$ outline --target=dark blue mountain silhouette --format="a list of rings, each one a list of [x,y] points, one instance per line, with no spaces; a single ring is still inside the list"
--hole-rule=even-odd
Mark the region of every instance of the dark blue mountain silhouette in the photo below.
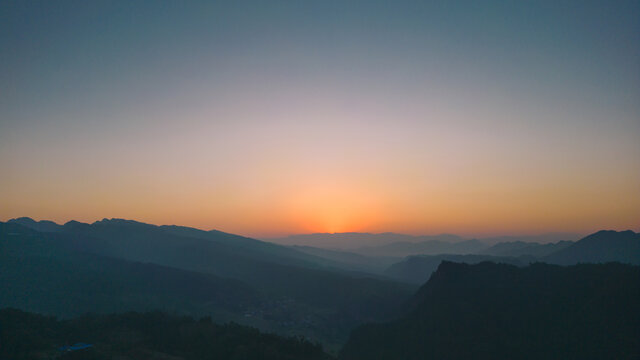
[[[581,263],[602,263],[614,261],[632,264],[640,264],[640,234],[634,232],[629,230],[620,232],[608,230],[603,230],[590,235],[571,245],[542,259],[542,261],[558,264],[567,265]]]
[[[355,330],[341,352],[340,358],[345,360],[426,359],[638,359],[640,353],[640,267],[616,263],[604,264],[588,264],[565,267],[540,263],[521,268],[510,265],[485,262],[474,265],[443,262],[438,269],[405,307],[406,315],[393,322],[364,325]]]

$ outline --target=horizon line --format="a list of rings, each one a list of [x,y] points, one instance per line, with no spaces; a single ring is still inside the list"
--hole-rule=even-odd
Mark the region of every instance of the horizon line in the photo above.
[[[285,233],[282,235],[269,235],[259,236],[245,235],[241,233],[223,230],[216,228],[205,229],[197,226],[182,225],[174,223],[162,224],[118,217],[104,217],[98,220],[91,222],[85,222],[73,219],[63,222],[59,222],[47,219],[38,219],[28,216],[10,217],[2,222],[6,223],[13,220],[24,219],[29,219],[36,222],[50,222],[63,227],[66,223],[75,222],[91,225],[103,221],[112,221],[116,220],[129,221],[152,226],[178,226],[187,227],[203,231],[217,231],[265,241],[301,236],[326,235],[372,235],[376,236],[383,235],[398,235],[416,238],[423,237],[455,236],[463,240],[480,240],[488,238],[511,237],[536,237],[554,235],[565,235],[576,236],[581,238],[595,232],[604,230],[640,232],[640,229],[602,229],[592,232],[553,231],[524,233],[520,232],[508,233],[500,232],[489,234],[462,235],[451,232],[429,233],[421,233],[417,234],[405,232],[386,231],[380,232],[357,231],[335,232],[317,232]]]

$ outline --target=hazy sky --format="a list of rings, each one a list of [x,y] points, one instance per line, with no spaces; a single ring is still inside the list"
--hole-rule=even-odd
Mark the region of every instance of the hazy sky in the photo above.
[[[422,234],[446,232],[478,235],[564,231],[585,233],[601,228],[640,230],[640,1],[234,1],[215,3],[211,1],[81,1],[0,1],[0,220],[26,215],[37,219],[94,221],[106,217],[130,218],[158,224],[176,223],[255,236],[270,236],[304,232],[389,231]]]

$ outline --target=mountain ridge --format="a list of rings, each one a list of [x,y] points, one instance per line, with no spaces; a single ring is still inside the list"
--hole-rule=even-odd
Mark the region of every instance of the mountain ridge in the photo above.
[[[355,329],[340,354],[340,360],[435,359],[513,359],[570,358],[593,359],[613,358],[618,359],[634,359],[640,356],[640,290],[640,267],[617,263],[564,266],[537,263],[524,267],[486,262],[473,265],[443,261],[433,275],[416,293],[405,306],[405,313],[397,319],[389,322],[365,324]]]
[[[633,264],[640,264],[640,233],[636,233],[631,230],[618,231],[612,230],[601,230],[587,236],[567,247],[540,259],[543,261],[564,265],[573,265],[581,262],[600,263],[615,261]]]
[[[149,274],[158,273],[158,267],[177,269],[183,273],[193,273],[189,278],[211,276],[242,282],[260,295],[262,305],[239,318],[265,330],[281,332],[296,331],[335,347],[343,343],[352,327],[362,322],[385,317],[414,290],[413,286],[363,273],[350,272],[324,265],[326,261],[313,262],[314,257],[285,247],[229,234],[220,240],[220,233],[195,230],[201,237],[175,235],[176,229],[135,222],[109,221],[89,224],[72,221],[65,223],[61,232],[40,232],[14,222],[0,223],[0,254],[10,257],[14,260],[0,262],[0,287],[9,285],[36,290],[43,284],[61,284],[51,290],[64,296],[51,299],[77,298],[82,299],[76,283],[65,280],[68,274],[80,276],[84,273],[81,269],[92,264],[88,259],[115,259],[119,262],[151,264],[131,269],[149,269]],[[130,281],[141,278],[101,271],[86,274],[100,283],[111,276],[115,287],[129,288]],[[12,291],[4,294],[9,297],[5,302],[11,305],[26,304],[27,295],[12,299]],[[95,282],[84,279],[83,284],[91,285],[88,295],[102,288],[92,286]],[[36,302],[48,298],[43,294],[29,302]],[[107,297],[95,297],[105,300],[99,304],[111,304]],[[42,266],[26,268],[30,264],[39,264]],[[73,267],[80,261],[83,267]],[[22,283],[14,283],[15,279],[22,279]],[[123,303],[124,308],[135,303]],[[4,279],[3,274],[14,274]],[[130,310],[146,310],[135,307]],[[121,270],[127,266],[117,265]],[[10,245],[14,250],[6,251]]]

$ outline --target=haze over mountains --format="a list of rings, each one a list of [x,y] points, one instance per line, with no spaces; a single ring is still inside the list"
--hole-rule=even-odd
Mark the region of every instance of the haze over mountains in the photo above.
[[[409,261],[414,264],[435,259],[476,263],[485,260],[495,261],[500,259],[513,264],[524,264],[535,260],[566,265],[581,262],[603,262],[616,261],[635,264],[640,256],[638,234],[632,231],[600,231],[577,241],[565,240],[541,243],[533,240],[548,241],[560,238],[574,238],[576,234],[546,234],[535,236],[507,236],[466,240],[456,235],[416,236],[390,233],[376,234],[357,233],[300,235],[285,238],[295,242],[320,242],[345,241],[351,247],[368,242],[379,245],[358,246],[349,250],[342,250],[300,245],[286,246],[213,230],[205,231],[193,228],[173,225],[157,226],[124,219],[105,219],[89,224],[72,221],[62,225],[49,221],[38,221],[24,217],[9,220],[6,224],[17,224],[44,234],[50,233],[67,238],[68,245],[88,253],[99,254],[134,261],[152,262],[171,266],[184,267],[190,270],[214,272],[220,275],[241,278],[246,275],[241,268],[244,263],[271,263],[313,269],[374,273],[383,273],[392,265],[398,266]],[[213,262],[198,257],[213,256],[217,261]],[[80,237],[88,237],[92,241],[80,241]],[[192,253],[196,249],[202,254]]]
[[[419,284],[428,280],[431,275],[442,261],[450,261],[462,263],[473,264],[487,261],[522,266],[538,262],[562,265],[574,265],[580,263],[598,263],[617,262],[640,265],[640,235],[631,231],[618,232],[614,231],[600,231],[575,242],[563,241],[556,243],[544,244],[517,242],[500,243],[486,249],[477,254],[455,254],[421,255],[409,256],[387,268],[384,272],[387,276],[398,280],[411,282]]]
[[[416,236],[393,233],[385,233],[375,234],[350,232],[352,233],[323,233],[292,235],[280,238],[267,238],[263,240],[284,245],[290,245],[311,246],[332,249],[354,249],[365,246],[377,246],[386,245],[397,242],[405,242],[412,243],[424,241],[433,241],[454,242],[462,240],[459,236],[450,234],[445,234],[430,236]]]
[[[0,308],[11,307],[32,312],[70,318],[89,312],[98,314],[158,310],[190,316],[209,316],[217,323],[233,321],[285,336],[302,336],[321,343],[327,351],[337,354],[356,327],[373,322],[397,322],[421,300],[425,291],[437,297],[448,291],[447,286],[461,286],[460,291],[479,291],[476,284],[465,281],[417,291],[423,283],[431,284],[439,278],[458,279],[451,275],[431,277],[435,270],[456,274],[458,268],[448,263],[480,264],[462,268],[470,276],[489,283],[494,276],[496,284],[519,273],[519,268],[537,279],[564,273],[559,267],[529,266],[540,262],[563,265],[620,262],[633,267],[580,267],[574,270],[585,281],[593,273],[615,269],[611,274],[634,274],[640,262],[640,235],[632,231],[601,231],[574,242],[537,243],[514,241],[492,244],[446,235],[450,241],[436,239],[414,242],[393,242],[384,244],[379,235],[375,236],[382,245],[358,248],[352,251],[332,250],[306,246],[285,246],[218,231],[207,231],[181,226],[159,226],[121,219],[106,219],[89,224],[71,221],[63,225],[18,217],[0,225]],[[354,359],[372,355],[362,344],[368,341],[380,342],[367,330],[357,330],[340,356]],[[396,337],[388,345],[396,351],[404,345]],[[538,288],[534,285],[527,291],[547,293],[551,288]],[[619,339],[606,346],[621,344],[627,349],[630,344]],[[368,234],[351,234],[359,239],[368,238]],[[407,237],[394,235],[389,242]],[[381,350],[379,359],[390,358]],[[507,306],[516,306],[518,300],[508,295],[514,302]],[[552,287],[561,287],[563,282],[558,280]],[[415,326],[402,321],[407,330]],[[415,348],[412,353],[419,354],[425,350]],[[592,321],[603,321],[597,313]],[[486,263],[503,265],[493,268]],[[553,325],[541,322],[541,327]]]
[[[487,237],[476,239],[471,239],[451,234],[429,235],[417,236],[393,233],[372,234],[368,233],[319,233],[317,234],[308,234],[296,235],[280,238],[269,238],[263,240],[284,245],[292,245],[314,247],[335,250],[344,250],[365,255],[384,256],[405,256],[415,254],[432,254],[451,253],[462,254],[483,252],[491,246],[502,243],[517,243],[531,245],[549,244],[564,241],[575,241],[581,238],[579,234],[565,233],[552,233],[536,235],[508,236]]]

